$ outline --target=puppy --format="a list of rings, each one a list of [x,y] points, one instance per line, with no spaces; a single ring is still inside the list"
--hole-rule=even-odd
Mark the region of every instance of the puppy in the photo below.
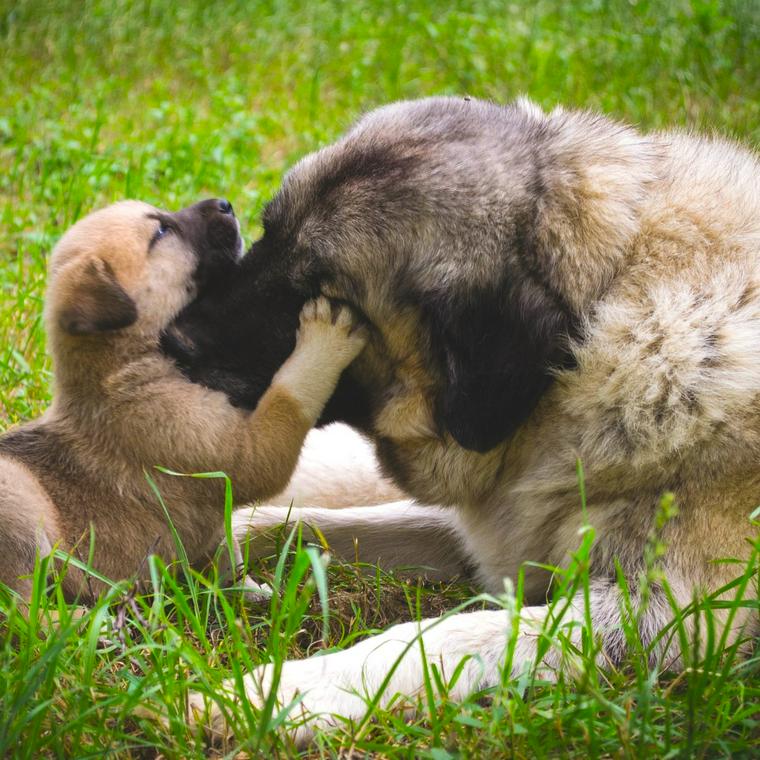
[[[374,440],[384,470],[420,502],[370,510],[311,510],[308,515],[336,552],[402,564],[435,564],[443,575],[469,567],[483,587],[495,593],[524,566],[525,604],[511,667],[518,673],[535,658],[536,630],[549,616],[545,601],[552,577],[541,566],[567,563],[586,520],[596,528],[588,601],[580,594],[566,615],[574,640],[587,613],[602,641],[601,661],[620,664],[626,649],[617,573],[625,575],[641,639],[656,662],[681,667],[679,645],[657,635],[672,617],[671,597],[684,607],[697,594],[715,592],[734,578],[737,565],[716,560],[749,558],[756,529],[748,518],[760,500],[760,169],[755,153],[729,141],[674,132],[648,135],[598,114],[560,109],[547,113],[524,99],[505,106],[471,99],[437,98],[388,105],[367,115],[339,141],[296,164],[264,214],[264,235],[228,277],[224,302],[203,296],[182,312],[164,343],[190,376],[251,407],[266,377],[234,345],[263,342],[252,292],[278,293],[283,325],[312,294],[322,292],[353,305],[370,323],[369,345],[345,375],[329,407],[333,416],[359,426]],[[340,653],[285,663],[276,689],[283,705],[300,695],[298,710],[311,716],[298,731],[301,739],[334,715],[361,721],[372,698],[385,705],[396,692],[413,699],[425,689],[423,654],[448,679],[468,656],[450,698],[499,683],[512,623],[503,611],[486,611],[396,627]],[[743,608],[733,617],[718,609],[710,625],[729,642],[757,631],[757,615]],[[258,543],[261,530],[285,516],[274,508],[237,516],[239,535]],[[654,568],[669,584],[654,581],[647,596],[638,593],[655,535],[669,546]],[[244,698],[258,702],[274,685],[268,667],[251,675]],[[680,513],[658,528],[658,507],[665,492],[672,492]],[[577,459],[585,466],[586,511],[579,496]],[[359,390],[350,406],[340,394],[348,381]],[[560,668],[559,652],[548,650],[543,664]],[[691,615],[686,624],[703,633],[709,624]]]
[[[156,464],[181,473],[223,471],[233,480],[235,504],[248,503],[282,491],[293,471],[306,434],[318,418],[344,367],[362,350],[365,335],[346,306],[334,310],[325,298],[310,302],[302,309],[295,349],[275,375],[253,412],[231,406],[225,395],[189,382],[158,349],[159,335],[200,289],[212,287],[216,269],[223,261],[233,261],[242,249],[238,225],[228,201],[209,200],[171,214],[142,203],[126,200],[83,218],[62,237],[51,257],[45,318],[55,373],[53,404],[40,418],[7,433],[0,440],[0,580],[28,598],[36,555],[48,555],[56,545],[86,560],[92,536],[94,569],[115,580],[134,573],[148,552],[157,552],[170,561],[176,552],[167,515],[145,476],[150,472],[191,563],[203,563],[214,554],[222,532],[223,488],[221,481],[167,476],[153,469]],[[100,584],[70,567],[62,583],[68,596],[87,600],[89,591],[97,592]]]

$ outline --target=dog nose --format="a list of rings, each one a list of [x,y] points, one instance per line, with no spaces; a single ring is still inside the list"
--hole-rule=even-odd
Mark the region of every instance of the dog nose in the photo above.
[[[218,201],[218,207],[219,211],[225,214],[234,214],[233,207],[231,203],[227,199],[223,199]]]

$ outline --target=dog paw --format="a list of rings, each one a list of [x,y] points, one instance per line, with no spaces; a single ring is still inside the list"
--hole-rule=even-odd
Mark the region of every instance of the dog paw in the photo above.
[[[216,701],[201,693],[192,691],[188,693],[186,708],[186,720],[189,727],[201,727],[212,745],[219,745],[231,738],[233,734],[231,727],[227,721],[224,713],[219,706]]]
[[[320,297],[306,303],[301,312],[297,343],[298,348],[308,347],[318,349],[324,357],[344,367],[350,363],[363,349],[367,339],[367,330],[349,306],[332,302],[325,297]]]
[[[260,584],[253,580],[249,575],[245,575],[241,580],[242,591],[245,601],[250,604],[258,604],[271,601],[273,593],[272,588],[267,584]]]
[[[295,350],[276,374],[272,384],[284,388],[290,396],[299,403],[306,419],[316,422],[328,400],[334,391],[342,372],[361,351],[366,343],[367,329],[354,314],[348,306],[333,304],[326,298],[322,297],[307,303],[302,310]]]
[[[317,730],[328,730],[350,722],[357,723],[365,714],[368,700],[359,695],[361,684],[351,684],[344,673],[334,672],[324,656],[303,660],[286,661],[279,672],[273,711],[274,716],[285,708],[288,718],[280,729],[300,749],[311,743]],[[275,685],[275,668],[270,664],[260,666],[244,677],[244,694],[240,694],[234,681],[225,681],[216,700],[197,692],[191,692],[188,696],[186,719],[191,726],[201,727],[212,742],[219,743],[237,733],[224,714],[243,715],[241,701],[245,700],[258,711],[263,710]],[[224,712],[220,706],[221,700],[226,705]]]

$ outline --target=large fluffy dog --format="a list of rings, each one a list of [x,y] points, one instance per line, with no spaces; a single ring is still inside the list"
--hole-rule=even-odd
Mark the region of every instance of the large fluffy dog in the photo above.
[[[54,404],[42,417],[0,437],[0,580],[28,597],[36,553],[47,555],[55,544],[87,558],[91,533],[94,540],[94,567],[116,580],[134,573],[151,550],[173,558],[175,549],[169,522],[144,475],[147,468],[154,473],[173,523],[192,562],[205,562],[214,554],[222,534],[224,497],[219,481],[171,477],[151,470],[157,464],[183,472],[224,470],[234,479],[237,504],[273,495],[285,486],[295,467],[304,440],[333,391],[342,370],[362,348],[364,340],[348,309],[342,306],[333,317],[329,302],[323,298],[304,307],[296,349],[278,371],[254,412],[232,407],[224,395],[188,381],[159,350],[159,335],[199,289],[211,282],[220,262],[233,262],[242,248],[236,220],[229,202],[210,200],[173,214],[136,202],[123,202],[85,217],[63,236],[52,256],[45,318],[55,366]],[[81,598],[100,585],[92,579],[88,584],[72,566],[64,579],[65,592]],[[309,464],[302,466],[298,482],[308,480]]]
[[[624,651],[615,561],[628,579],[634,603],[662,493],[672,491],[681,512],[662,529],[669,548],[660,565],[678,602],[688,603],[696,590],[716,590],[737,572],[735,566],[714,563],[715,558],[748,556],[749,515],[760,499],[760,169],[753,153],[725,140],[674,133],[647,135],[598,115],[559,109],[547,114],[526,100],[504,107],[468,99],[433,99],[392,105],[368,114],[340,141],[298,163],[264,214],[264,235],[216,291],[189,307],[166,336],[165,345],[193,379],[227,391],[237,404],[252,406],[270,378],[259,373],[259,352],[244,349],[269,342],[267,350],[283,358],[291,348],[300,304],[320,292],[353,304],[372,326],[368,347],[350,368],[331,411],[371,435],[383,466],[419,503],[440,505],[308,513],[337,551],[354,552],[354,536],[370,560],[435,565],[444,574],[470,567],[484,587],[495,591],[527,561],[560,566],[577,546],[583,518],[576,469],[579,458],[586,472],[587,518],[596,529],[589,610],[609,662],[618,662]],[[424,688],[420,646],[407,647],[421,628],[407,623],[337,654],[285,664],[278,689],[285,704],[301,691],[300,709],[329,722],[331,713],[358,719],[395,659],[405,653],[384,691],[414,696]],[[425,656],[450,677],[464,656],[472,653],[451,694],[455,696],[497,682],[509,629],[504,612],[486,611],[450,617],[423,634]],[[548,575],[533,565],[525,572],[527,601],[513,667],[520,669],[535,651],[530,622],[544,618]],[[640,616],[641,637],[650,643],[672,612],[657,584]],[[276,508],[239,517],[257,529],[284,517]],[[266,668],[250,676],[248,697],[257,701],[271,682]],[[739,617],[734,635],[747,635],[757,620]],[[569,617],[584,615],[581,598]],[[298,734],[307,737],[315,717]],[[559,664],[550,650],[545,663]]]

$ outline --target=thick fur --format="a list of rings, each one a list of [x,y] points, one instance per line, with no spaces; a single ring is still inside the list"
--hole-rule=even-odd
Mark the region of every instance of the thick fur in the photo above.
[[[325,298],[304,305],[294,352],[278,371],[253,412],[231,406],[226,396],[188,381],[158,349],[159,335],[196,292],[211,281],[220,262],[237,257],[241,244],[237,223],[227,202],[207,201],[172,215],[139,202],[123,202],[89,215],[65,234],[52,253],[45,319],[55,368],[54,402],[41,418],[11,431],[0,439],[0,580],[28,597],[36,554],[47,555],[55,544],[86,559],[91,535],[94,539],[94,568],[115,580],[134,574],[150,551],[172,560],[175,549],[168,520],[145,475],[151,473],[191,562],[203,563],[213,555],[222,532],[223,488],[221,481],[171,477],[153,469],[157,464],[182,473],[224,471],[233,479],[236,504],[246,503],[281,492],[294,470],[304,438],[321,413],[343,369],[363,347],[364,339],[347,307],[334,310]],[[100,585],[70,568],[63,585],[69,596],[84,599]]]
[[[421,504],[432,504],[427,532],[415,507],[404,531],[404,509],[307,515],[337,547],[353,556],[351,537],[370,534],[368,556],[405,564],[440,556],[429,544],[443,540],[451,553],[440,558],[447,573],[469,565],[484,588],[498,592],[525,562],[561,565],[578,545],[582,516],[575,465],[580,458],[585,470],[589,522],[597,529],[592,559],[591,614],[608,662],[619,662],[624,652],[615,579],[617,561],[633,590],[637,587],[661,494],[673,491],[680,513],[662,529],[669,549],[659,565],[679,603],[722,586],[737,570],[717,557],[747,558],[753,529],[748,517],[760,499],[760,171],[756,154],[729,141],[674,132],[648,135],[596,114],[557,109],[547,114],[525,100],[506,106],[447,98],[395,104],[369,114],[341,140],[297,164],[264,214],[265,234],[258,249],[278,248],[277,267],[262,264],[257,277],[303,298],[318,290],[354,305],[372,325],[368,346],[348,372],[366,396],[366,424],[385,470]],[[423,688],[419,646],[403,649],[420,631],[407,624],[347,650],[312,660],[285,663],[277,693],[286,705],[298,691],[311,718],[298,732],[300,739],[333,713],[357,720],[396,657],[407,651],[385,694],[415,697]],[[473,654],[453,696],[496,683],[509,627],[504,612],[455,616],[423,634],[425,656],[451,675],[464,655]],[[514,668],[521,669],[533,651],[532,625],[544,618],[549,575],[531,564],[526,573],[527,601]],[[204,334],[191,361],[196,378],[213,385],[214,363],[205,342],[228,324],[180,319],[175,328],[187,341]],[[672,613],[657,585],[639,623],[644,643],[651,642]],[[270,524],[277,514],[266,511],[240,518],[240,535]],[[265,668],[250,676],[249,695],[256,702],[269,686],[271,673]],[[730,638],[752,634],[758,620],[739,614]],[[245,335],[246,316],[241,313],[236,335]],[[569,616],[583,615],[581,598]],[[560,666],[551,652],[546,664]]]

